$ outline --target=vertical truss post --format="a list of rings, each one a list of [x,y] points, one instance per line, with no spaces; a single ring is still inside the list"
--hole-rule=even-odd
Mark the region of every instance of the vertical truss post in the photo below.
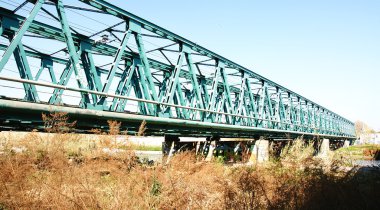
[[[332,129],[334,134],[336,134],[337,128],[336,116],[334,115],[332,115],[332,121],[333,127],[332,125],[333,129]]]
[[[144,98],[144,99],[148,100],[152,100],[152,97],[149,91],[149,88],[147,82],[149,83],[146,78],[147,78],[143,69],[144,68],[142,63],[140,61],[137,65],[138,79]],[[140,103],[144,103],[147,109],[147,114],[153,115],[157,115],[155,113],[154,105],[149,103],[142,102]]]
[[[204,97],[202,97],[204,100],[204,108],[208,108],[208,106],[210,102],[210,100],[207,87],[205,78],[203,75],[200,79],[200,83],[201,89],[203,93],[202,96]]]
[[[13,52],[20,75],[21,78],[24,79],[33,80],[33,77],[27,60],[25,51],[21,43],[20,43]],[[30,84],[23,83],[24,88],[25,92],[25,99],[29,101],[39,102],[39,99],[37,91],[34,85]]]
[[[148,86],[150,90],[153,100],[158,101],[157,93],[156,92],[155,87],[150,69],[150,66],[146,55],[145,54],[144,46],[142,41],[141,34],[140,34],[135,35],[135,36],[137,43],[137,44],[139,51],[141,61],[145,76],[149,86]]]
[[[242,71],[241,73],[242,81],[240,89],[239,96],[236,101],[237,101],[236,106],[235,114],[240,115],[241,115],[243,111],[243,107],[245,99],[245,93],[247,78],[247,74],[246,74]],[[243,121],[243,119],[239,117],[234,117],[234,124],[236,125],[240,125],[241,121]]]
[[[266,84],[264,88],[265,92],[265,95],[267,99],[267,111],[269,108],[269,120],[274,120],[273,117],[274,116],[272,103],[271,98],[269,94],[268,87]],[[273,128],[274,123],[271,121],[269,121],[269,128]]]
[[[311,107],[308,102],[306,102],[307,114],[307,123],[308,127],[307,130],[308,132],[312,132],[312,120],[311,111]]]
[[[302,127],[301,118],[301,113],[300,100],[298,96],[295,102],[295,111],[296,115],[295,116],[297,125],[296,128],[297,131],[301,131]]]
[[[135,71],[135,63],[136,62],[132,61],[133,62],[125,65],[125,70],[124,70],[119,82],[117,88],[115,92],[116,95],[120,95],[122,96],[126,95],[128,96],[132,88],[131,87],[131,83],[133,75]],[[124,106],[122,105],[126,103],[126,99],[113,98],[113,100],[112,104],[110,108],[111,111],[117,111],[121,112],[124,111]],[[129,63],[126,61],[125,61],[125,62]]]
[[[269,95],[267,84],[264,81],[263,83],[261,99],[261,103],[260,106],[261,110],[260,112],[262,120],[260,125],[262,126],[266,124],[267,126],[267,128],[271,128],[273,124],[271,120],[274,120],[272,119],[273,115],[273,109],[271,99]],[[265,123],[263,121],[266,119],[270,120],[269,121]]]
[[[176,88],[177,90],[177,85],[179,80],[179,76],[181,69],[184,57],[185,57],[184,54],[182,45],[180,45],[180,52],[178,58],[177,63],[173,71],[170,76],[168,84],[168,88],[167,88],[162,102],[165,103],[169,103],[169,104],[173,102],[173,99]],[[170,108],[171,107],[163,106],[162,109],[162,114],[166,115],[164,116],[169,116]]]
[[[168,82],[170,77],[170,73],[165,71],[164,73],[163,71],[163,79],[161,85],[160,84],[159,94],[158,99],[159,97],[159,101],[162,101],[162,97],[163,98],[167,88]]]
[[[301,98],[298,98],[299,110],[299,115],[300,127],[300,131],[305,131],[305,113],[303,108],[303,104],[302,103]]]
[[[308,120],[309,122],[308,117],[308,106],[307,101],[303,101],[306,103],[303,106],[303,115],[304,123],[304,127],[303,131],[306,132],[308,132],[309,127]]]
[[[183,92],[179,83],[177,83],[176,94],[177,102],[178,104],[178,99],[180,104],[180,105],[185,106],[186,106],[186,102],[183,96],[184,93]],[[189,110],[183,109],[182,110],[182,111],[179,116],[177,113],[177,117],[180,117],[185,119],[189,119]]]
[[[332,118],[332,116],[329,112],[328,114],[328,118],[329,130],[330,135],[331,134],[333,129]]]
[[[250,113],[250,116],[257,118],[253,120],[253,126],[255,126],[256,128],[258,120],[257,119],[259,117],[257,112],[257,108],[254,95],[253,96],[252,90],[249,79],[247,77],[245,83],[246,84],[246,88],[248,95],[249,99],[248,104],[249,109],[248,113]]]
[[[336,126],[335,123],[335,118],[334,114],[330,114],[330,120],[331,118],[330,122],[331,120],[331,125],[330,130],[331,128],[331,133],[334,134],[335,132],[336,127],[334,126]]]
[[[2,19],[0,19],[0,36],[3,34],[4,30],[4,24]],[[0,70],[1,72],[1,68]],[[9,58],[8,57],[8,59],[9,59]]]
[[[264,90],[265,86],[264,81],[262,81],[261,94],[259,96],[259,115],[260,121],[259,119],[258,127],[264,127],[265,121],[264,122],[265,114],[264,116],[265,112],[265,88]]]
[[[71,61],[69,60],[64,69],[60,77],[60,80],[58,84],[61,85],[66,86],[68,82],[73,71],[73,68],[71,68]],[[49,104],[56,104],[61,101],[61,96],[63,92],[63,89],[56,89],[58,88],[54,89],[53,93],[49,100]]]
[[[141,84],[139,80],[139,77],[137,68],[138,68],[136,63],[136,73],[132,75],[132,86],[134,87],[134,91],[137,98],[143,98],[143,94],[141,88],[142,90]],[[148,114],[147,109],[144,102],[138,102],[138,104],[139,110],[141,114]],[[124,111],[124,107],[123,105],[123,109]]]
[[[282,99],[282,95],[278,88],[277,87],[278,101],[278,110],[280,125],[279,127],[282,129],[286,130],[287,126],[285,123],[286,121],[286,113],[284,104]]]
[[[325,110],[325,126],[326,134],[329,134],[330,132],[330,120],[328,112]]]
[[[342,122],[340,118],[338,116],[336,120],[337,120],[337,135],[341,135],[342,131]]]
[[[130,28],[133,32],[134,33],[137,46],[144,71],[144,75],[146,78],[147,83],[151,97],[153,100],[158,102],[158,98],[152,76],[149,63],[146,54],[144,47],[144,45],[141,34],[141,24],[138,23],[132,20],[130,20]],[[154,106],[154,110],[153,115],[157,115],[158,114],[160,110],[158,105],[154,105]]]
[[[185,92],[185,106],[192,107],[194,99],[194,92],[190,90],[186,89],[185,88],[184,94]],[[191,116],[192,115],[193,115],[194,112],[190,111],[189,110]]]
[[[82,62],[86,76],[88,83],[88,88],[91,90],[98,91],[102,91],[102,86],[100,78],[100,74],[96,69],[96,68],[92,55],[91,51],[91,47],[92,46],[87,43],[81,42],[81,49],[82,55],[81,53]],[[98,102],[98,97],[96,94],[92,94],[92,96],[93,106],[96,107],[96,103]]]
[[[322,119],[321,115],[322,117],[321,109],[322,108],[318,107],[318,115],[317,113],[318,123],[317,125],[318,129],[318,133],[322,133]]]
[[[322,109],[321,116],[321,121],[322,127],[321,125],[323,134],[327,134],[326,130],[327,132],[326,125],[326,118],[325,111],[326,110]]]
[[[221,87],[218,92],[218,99],[217,110],[215,111],[220,112],[222,112],[222,109],[224,108],[226,101],[225,103],[226,97],[224,93],[226,92]],[[222,114],[217,114],[215,119],[214,122],[220,123],[223,116]],[[227,120],[228,120],[226,115],[224,115],[224,116],[227,122]]]
[[[255,126],[254,121],[255,123],[255,119],[252,119],[255,118],[253,114],[250,110],[251,110],[249,103],[249,96],[248,99],[246,99],[243,101],[244,103],[243,113],[241,113],[245,116],[247,116],[252,117],[252,118],[248,118],[244,121],[246,121],[244,125],[249,126]],[[248,91],[247,94],[248,96]]]
[[[83,52],[81,57],[82,57],[83,68],[85,72],[88,83],[88,87],[90,90],[99,91],[99,92],[102,91],[102,85],[92,57],[92,53],[86,50],[86,51]],[[91,94],[92,96],[92,100],[94,105],[96,104],[98,100],[98,96],[95,94]]]
[[[339,131],[338,129],[338,135],[344,135],[345,131],[344,133],[344,123],[343,118],[342,120],[339,116],[338,120],[339,128],[338,127]]]
[[[49,65],[47,66],[51,79],[53,84],[56,84],[57,82],[53,68],[53,65]]]
[[[8,47],[5,51],[0,61],[0,73],[4,67],[12,54],[19,45],[23,36],[27,30],[44,3],[46,1],[44,0],[38,0],[35,4],[28,17],[26,18],[21,26],[13,38]]]
[[[191,77],[191,81],[193,89],[195,96],[197,107],[197,108],[204,109],[204,102],[200,91],[200,87],[198,83],[198,80],[196,75],[194,66],[193,61],[191,55],[191,48],[187,45],[183,45],[183,51],[185,54],[185,56],[189,71]],[[200,112],[200,117],[202,122],[203,120],[204,113]],[[196,112],[194,112],[194,116],[196,116]]]
[[[184,118],[183,113],[182,109],[181,109],[177,107],[175,107],[176,115],[177,118],[180,119],[185,119],[185,116]],[[173,98],[174,105],[175,104],[180,104],[179,100],[178,102],[178,97],[176,93]],[[169,111],[169,117],[171,118],[173,116],[171,111],[170,113]]]
[[[218,93],[218,86],[220,74],[220,69],[225,67],[223,62],[217,61],[217,66],[215,70],[214,77],[212,84],[211,91],[211,95],[209,100],[208,107],[207,109],[211,111],[215,111],[216,107],[216,100]],[[213,113],[209,113],[207,114],[206,115],[206,121],[213,122],[215,117],[215,114]]]
[[[323,109],[319,108],[319,113],[318,111],[319,115],[318,113],[319,117],[319,133],[323,134],[324,133],[323,120]]]
[[[224,95],[226,100],[225,107],[225,111],[230,114],[234,113],[234,109],[231,97],[230,87],[228,83],[227,77],[225,72],[225,68],[220,68],[220,71],[222,79],[224,91]],[[231,117],[229,116],[225,116],[226,118],[227,123],[232,123]]]
[[[280,118],[281,120],[280,111],[280,107],[279,94],[277,86],[276,89],[276,98],[274,108],[274,114],[273,118],[275,118],[272,120],[275,120],[273,127],[273,128],[277,129],[281,126],[281,122]]]
[[[315,133],[317,132],[317,121],[316,112],[316,108],[314,104],[312,104],[312,117],[313,127],[312,132]]]
[[[289,120],[291,124],[291,127],[293,131],[297,129],[296,128],[295,124],[297,123],[296,120],[296,116],[293,102],[293,98],[291,93],[288,93],[289,101]]]
[[[333,134],[336,134],[337,126],[336,122],[336,118],[335,115],[332,115],[332,130]]]
[[[331,134],[334,134],[335,130],[335,122],[334,115],[332,114],[330,114],[330,126]]]
[[[323,116],[322,110],[323,109],[319,108],[318,113],[318,123],[319,133],[323,133],[323,127],[322,114]]]
[[[168,84],[170,76],[170,72],[164,71],[163,74],[163,78],[161,83],[159,89],[158,101],[162,101],[165,93],[167,89]],[[178,103],[178,97],[176,94],[173,98],[174,103]],[[181,112],[179,108],[176,108],[177,113],[177,117],[181,115],[182,112]],[[169,111],[169,115],[170,119],[172,117],[172,113],[170,112]],[[164,56],[166,54],[164,54],[160,51]],[[161,115],[161,113],[158,113],[158,115]]]
[[[87,88],[87,84],[82,84],[85,82],[82,77],[81,74],[81,69],[79,61],[79,55],[77,54],[73,39],[71,34],[69,25],[66,16],[63,3],[62,0],[57,0],[57,4],[56,6],[57,12],[61,25],[64,37],[67,44],[67,48],[69,52],[72,65],[76,78],[77,83],[79,87],[83,89]],[[85,93],[81,93],[82,99],[82,104],[85,108],[90,102],[88,94]]]
[[[327,113],[328,117],[328,126],[329,134],[333,133],[332,132],[332,117],[331,113]]]
[[[313,124],[314,122],[313,127],[313,133],[318,133],[318,107],[314,105],[313,106]]]

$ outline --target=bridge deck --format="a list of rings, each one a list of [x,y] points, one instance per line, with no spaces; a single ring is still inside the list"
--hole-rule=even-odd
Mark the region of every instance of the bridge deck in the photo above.
[[[257,139],[262,136],[269,139],[285,138],[289,139],[301,136],[309,138],[351,139],[348,137],[344,137],[337,135],[327,135],[311,134],[306,132],[296,131],[291,131],[243,126],[203,122],[179,119],[172,119],[128,113],[118,113],[107,111],[103,111],[84,109],[79,107],[59,106],[37,103],[32,103],[18,100],[0,99],[0,122],[2,121],[0,128],[5,129],[14,128],[21,130],[43,129],[44,123],[41,118],[41,113],[58,112],[63,112],[68,113],[72,121],[77,120],[77,124],[76,128],[78,132],[88,132],[93,128],[108,129],[107,120],[117,120],[122,122],[121,130],[128,130],[130,134],[134,134],[138,129],[142,121],[147,121],[147,135],[176,135],[185,136],[204,137],[216,135],[228,138],[234,137],[245,138],[253,138]]]

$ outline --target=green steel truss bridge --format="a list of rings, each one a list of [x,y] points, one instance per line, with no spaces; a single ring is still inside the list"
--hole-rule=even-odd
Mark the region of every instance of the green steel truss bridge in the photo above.
[[[143,120],[147,121],[148,135],[164,135],[246,137],[265,136],[271,138],[279,138],[299,136],[320,137],[334,139],[354,139],[354,124],[341,116],[314,102],[236,63],[193,42],[137,16],[104,0],[26,0],[0,0],[0,50],[2,54],[0,64],[0,126],[2,130],[24,130],[39,129],[43,127],[41,112],[67,112],[71,118],[77,120],[78,131],[85,131],[94,128],[106,128],[108,119],[123,121],[122,127],[130,132],[135,131]]]

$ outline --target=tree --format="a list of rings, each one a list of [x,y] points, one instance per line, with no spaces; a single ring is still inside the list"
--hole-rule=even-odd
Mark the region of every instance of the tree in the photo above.
[[[45,130],[50,133],[67,133],[71,131],[75,126],[76,125],[76,121],[72,122],[69,122],[69,118],[67,113],[61,112],[54,112],[50,113],[47,114],[43,113],[42,114],[42,119],[44,123]]]
[[[355,128],[356,136],[359,138],[361,138],[361,141],[366,142],[371,138],[370,134],[372,134],[376,133],[375,130],[370,127],[365,123],[359,120],[355,122]]]

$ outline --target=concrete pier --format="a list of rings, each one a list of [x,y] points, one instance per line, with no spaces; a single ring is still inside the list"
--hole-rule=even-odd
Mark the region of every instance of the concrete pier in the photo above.
[[[216,141],[211,141],[209,146],[208,153],[205,159],[206,161],[210,161],[212,160],[214,155],[214,151],[216,147]]]
[[[267,140],[259,139],[261,140],[257,140],[253,146],[251,153],[251,156],[249,162],[250,164],[257,163],[261,163],[265,162],[269,160],[269,141]]]
[[[345,140],[344,143],[343,147],[346,148],[350,146],[350,141],[349,140]]]
[[[320,146],[318,156],[323,157],[328,157],[328,156],[330,149],[330,143],[329,139],[323,139]]]

